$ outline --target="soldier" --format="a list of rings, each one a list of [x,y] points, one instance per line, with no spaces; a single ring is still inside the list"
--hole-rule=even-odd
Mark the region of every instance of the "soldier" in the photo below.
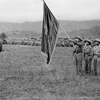
[[[94,57],[93,55],[93,64],[94,70],[94,74],[97,75],[97,69],[98,57],[100,57],[100,40],[98,39],[97,38],[94,42],[93,53]]]
[[[91,72],[91,68],[92,56],[92,52],[91,41],[87,39],[85,41],[84,39],[85,46],[84,44],[83,51],[84,63],[85,67],[84,65],[85,69],[85,73],[87,74]]]
[[[0,37],[0,52],[2,52],[2,47],[3,41]]]
[[[75,36],[75,41],[71,41],[73,42],[73,46],[74,48],[73,53],[75,61],[76,71],[76,73],[78,76],[82,74],[82,53],[83,45],[83,41],[81,37],[77,36],[76,38]]]

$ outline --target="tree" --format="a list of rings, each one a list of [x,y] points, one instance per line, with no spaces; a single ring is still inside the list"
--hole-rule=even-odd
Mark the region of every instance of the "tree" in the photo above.
[[[6,38],[8,37],[4,34],[6,33],[2,33],[1,32],[0,37],[3,41],[3,44],[7,44]]]
[[[8,37],[4,34],[6,33],[1,33],[0,38],[2,38],[4,40]]]

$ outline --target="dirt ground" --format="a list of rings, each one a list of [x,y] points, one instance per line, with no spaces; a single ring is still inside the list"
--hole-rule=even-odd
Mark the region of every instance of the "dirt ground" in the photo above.
[[[56,47],[56,49],[53,56],[51,64],[48,67],[44,65],[45,60],[43,55],[41,55],[40,47],[27,46],[13,45],[4,45],[3,48],[4,51],[0,53],[0,100],[100,100],[100,74],[97,76],[92,75],[94,74],[88,75],[84,75],[80,77],[77,77],[75,71],[75,67],[73,63],[73,59],[72,50],[71,48],[63,47]],[[98,73],[100,73],[99,70],[99,65],[98,68]]]

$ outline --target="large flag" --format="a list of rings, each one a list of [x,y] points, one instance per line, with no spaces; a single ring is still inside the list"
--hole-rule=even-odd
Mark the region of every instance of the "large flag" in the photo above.
[[[52,13],[44,1],[44,11],[43,18],[42,33],[42,38],[41,47],[41,51],[46,55],[47,59],[47,65],[49,63],[53,52],[54,48],[56,44],[55,45],[58,33],[59,25],[59,24],[57,20]]]

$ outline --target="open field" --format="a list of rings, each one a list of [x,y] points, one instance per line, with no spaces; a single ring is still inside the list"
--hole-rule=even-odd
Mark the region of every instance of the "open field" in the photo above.
[[[48,69],[44,66],[44,62],[45,62],[44,58],[41,54],[40,47],[29,46],[11,45],[4,45],[3,48],[4,51],[0,53],[0,100],[100,100],[100,73],[98,76],[90,75],[84,75],[80,77],[77,77],[75,73],[75,68],[73,62],[72,50],[71,48],[63,47],[56,47],[56,49],[55,51],[52,59],[53,59]],[[99,69],[98,67],[98,71],[99,73]]]

